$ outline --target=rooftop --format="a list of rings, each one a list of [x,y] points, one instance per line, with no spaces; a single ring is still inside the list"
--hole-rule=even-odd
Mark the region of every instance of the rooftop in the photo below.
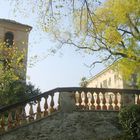
[[[112,64],[110,65],[98,73],[92,77],[88,79],[87,80],[88,84],[90,82],[104,73],[110,69],[113,68],[114,64]]]
[[[0,19],[0,22],[7,22],[12,24],[16,24],[22,26],[24,26],[30,29],[31,31],[32,27],[31,26],[17,22],[18,21],[7,19]]]

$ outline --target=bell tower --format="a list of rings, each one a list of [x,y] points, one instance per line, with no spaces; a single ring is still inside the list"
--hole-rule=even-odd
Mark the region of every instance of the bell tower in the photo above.
[[[32,28],[33,27],[23,24],[19,23],[15,21],[6,19],[0,19],[0,41],[1,45],[3,42],[4,50],[13,51],[13,52],[13,53],[10,57],[14,57],[12,55],[17,55],[14,52],[17,49],[20,54],[19,55],[19,56],[23,56],[22,60],[20,60],[23,66],[23,67],[20,71],[20,73],[15,67],[15,72],[16,70],[21,76],[23,80],[26,80],[27,61],[28,47],[28,40],[29,34]],[[6,58],[8,55],[7,51],[3,51],[0,55],[5,55]],[[16,68],[16,64],[18,60],[11,60],[14,61],[15,61],[15,66]],[[8,56],[8,60],[10,60],[10,59]],[[17,58],[15,57],[17,59],[19,58]]]

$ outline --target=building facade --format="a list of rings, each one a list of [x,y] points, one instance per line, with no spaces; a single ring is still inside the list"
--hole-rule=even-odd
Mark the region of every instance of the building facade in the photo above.
[[[129,89],[136,88],[133,86],[137,84],[135,83],[134,82],[133,77],[131,81],[129,81],[125,80],[119,71],[114,68],[116,67],[110,66],[108,67],[90,79],[86,81],[86,87],[105,88],[112,88]]]
[[[0,19],[0,43],[1,45],[4,44],[4,47],[9,49],[6,50],[10,51],[14,51],[16,46],[17,48],[17,50],[22,53],[20,54],[23,55],[23,61],[22,59],[23,67],[21,71],[20,70],[20,75],[21,73],[23,79],[26,80],[26,76],[27,62],[28,46],[28,42],[29,32],[31,31],[32,27],[27,25],[22,24],[12,20],[4,19]],[[6,52],[5,52],[1,50],[1,55],[3,55],[7,56]],[[16,59],[15,62],[17,61]],[[24,51],[24,55],[23,53]],[[9,57],[8,59],[10,59]]]

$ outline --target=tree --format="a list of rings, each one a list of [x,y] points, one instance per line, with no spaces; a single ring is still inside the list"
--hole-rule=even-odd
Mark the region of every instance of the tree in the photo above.
[[[8,83],[15,81],[21,79],[19,80],[24,80],[25,77],[23,77],[23,72],[25,72],[24,62],[25,54],[25,50],[19,50],[19,48],[15,45],[12,47],[6,47],[5,43],[1,42],[0,45],[0,85],[1,89],[5,88]]]
[[[25,72],[24,60],[26,51],[20,49],[15,45],[11,47],[7,47],[5,43],[4,41],[4,43],[0,43],[0,82],[0,106],[4,106],[10,104],[23,100],[24,100],[33,96],[40,94],[40,90],[35,88],[32,84],[26,84],[25,81],[25,77],[23,76]]]
[[[140,31],[139,32],[140,26],[140,9],[139,0],[118,0],[114,1],[110,0],[107,0],[101,4],[100,1],[86,0],[73,0],[69,1],[65,0],[60,0],[59,2],[54,0],[49,0],[47,1],[41,0],[36,3],[35,4],[32,0],[32,4],[36,10],[37,10],[41,20],[42,26],[44,31],[53,33],[55,38],[55,39],[59,40],[60,44],[59,48],[65,44],[68,44],[74,46],[79,50],[83,50],[87,53],[92,55],[95,54],[98,58],[98,60],[92,62],[91,67],[98,63],[107,63],[105,62],[113,63],[116,61],[118,61],[119,66],[118,66],[126,78],[130,78],[131,73],[139,73],[140,65]],[[64,23],[67,17],[71,18],[67,27]],[[72,22],[72,16],[74,21]],[[21,3],[18,1],[19,5]]]
[[[132,1],[128,0],[120,1],[122,0],[113,1],[109,0],[104,3],[104,5],[98,8],[97,9],[93,15],[91,14],[89,10],[89,15],[91,15],[91,19],[92,25],[89,30],[89,35],[93,37],[92,38],[94,41],[93,45],[98,47],[95,49],[100,52],[105,51],[107,55],[105,55],[104,59],[99,62],[105,61],[111,59],[114,61],[119,60],[118,62],[119,68],[122,72],[125,77],[126,78],[130,78],[131,74],[138,73],[139,73],[140,65],[140,45],[139,47],[140,39],[140,34],[139,30],[140,24],[140,10],[139,1],[137,0]]]
[[[4,89],[0,89],[0,106],[3,106],[15,103],[21,101],[22,101],[37,95],[42,93],[40,91],[39,89],[34,87],[31,83],[27,84],[24,82],[17,80],[18,81],[14,81],[9,83],[8,84]]]
[[[87,81],[86,77],[84,77],[81,79],[80,86],[82,87],[86,87],[87,85]]]

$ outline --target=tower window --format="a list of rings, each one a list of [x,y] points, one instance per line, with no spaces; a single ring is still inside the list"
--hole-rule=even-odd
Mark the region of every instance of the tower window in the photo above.
[[[13,46],[14,40],[14,36],[12,32],[6,32],[5,35],[5,39],[4,40],[5,44],[8,48]]]

